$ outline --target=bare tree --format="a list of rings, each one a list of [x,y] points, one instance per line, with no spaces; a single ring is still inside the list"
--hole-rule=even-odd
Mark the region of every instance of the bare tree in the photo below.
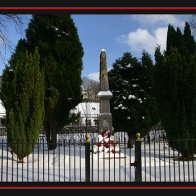
[[[193,35],[195,35],[196,33],[196,14],[195,14],[191,15],[191,16],[189,20],[189,22]]]
[[[10,14],[0,14],[0,45],[2,49],[1,49],[0,53],[0,57],[3,62],[4,62],[4,58],[6,55],[7,50],[11,51],[12,49],[13,51],[13,44],[9,38],[8,37],[8,26],[11,24],[13,24],[15,28],[16,32],[13,32],[13,34],[17,33],[22,34],[24,29],[23,28],[24,23],[25,19],[24,15]]]
[[[90,79],[89,78],[85,76],[85,77],[82,78],[82,87],[84,95],[84,99],[88,101],[97,101],[97,94],[99,91],[99,83],[94,80]]]

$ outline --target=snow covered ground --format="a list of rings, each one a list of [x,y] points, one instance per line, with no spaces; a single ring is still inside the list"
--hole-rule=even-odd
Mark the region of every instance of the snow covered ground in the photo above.
[[[39,145],[37,144],[34,150],[34,152],[24,159],[24,163],[19,163],[15,160],[18,158],[13,154],[10,153],[10,149],[6,144],[6,138],[0,140],[0,158],[0,182],[34,182],[40,182],[44,181],[49,182],[85,182],[85,148],[84,143],[76,142],[75,146],[73,143],[77,138],[72,137],[72,141],[68,144],[66,137],[61,136],[58,141],[58,147],[54,150],[48,151],[47,146],[44,139],[41,139]],[[191,182],[196,181],[196,161],[179,161],[175,158],[179,156],[177,151],[172,151],[165,143],[165,145],[161,142],[150,144],[151,145],[142,143],[142,181],[153,182]],[[102,156],[98,153],[94,154],[91,150],[90,157],[90,180],[93,182],[115,182],[135,182],[135,170],[134,166],[130,166],[130,163],[134,163],[135,159],[135,149],[126,149],[126,142],[120,144],[120,152],[112,157],[108,158]],[[122,137],[126,139],[126,135]]]

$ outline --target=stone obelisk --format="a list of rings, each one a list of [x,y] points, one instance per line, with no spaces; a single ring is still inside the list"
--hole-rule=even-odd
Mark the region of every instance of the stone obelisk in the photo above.
[[[99,74],[100,86],[99,91],[97,95],[99,99],[100,103],[100,107],[99,124],[99,133],[103,131],[104,130],[108,130],[112,133],[113,133],[112,124],[112,116],[110,112],[110,101],[109,101],[112,97],[113,96],[110,90],[109,89],[108,74],[107,70],[106,51],[103,49],[102,48],[100,55],[100,76]]]

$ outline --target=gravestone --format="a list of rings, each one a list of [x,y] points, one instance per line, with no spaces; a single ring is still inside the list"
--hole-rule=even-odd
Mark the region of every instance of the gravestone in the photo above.
[[[106,56],[106,52],[103,48],[101,51],[100,58],[100,76],[99,74],[100,86],[99,91],[97,95],[99,99],[100,103],[100,107],[99,124],[99,133],[100,133],[105,130],[109,130],[111,134],[113,134],[112,123],[112,116],[110,112],[110,100],[112,97],[113,96],[110,90],[109,89],[108,75],[107,66]]]

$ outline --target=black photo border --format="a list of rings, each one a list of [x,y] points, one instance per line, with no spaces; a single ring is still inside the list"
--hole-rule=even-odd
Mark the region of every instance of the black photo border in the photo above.
[[[76,0],[34,0],[30,1],[18,0],[8,0],[0,3],[0,13],[15,14],[29,14],[44,13],[42,14],[51,13],[59,14],[57,13],[83,14],[196,14],[196,1],[190,0],[145,0],[115,0],[111,1],[107,0]],[[196,189],[196,183],[187,183],[183,182],[177,183],[85,183],[81,182],[67,183],[37,183],[28,182],[14,183],[0,182],[0,192],[8,191],[11,194],[15,194],[19,191],[20,196],[24,192],[26,196],[29,193],[43,195],[43,191],[47,194],[56,194],[65,190],[66,190],[66,194],[69,193],[73,194],[73,192],[80,195],[87,194],[92,195],[94,191],[96,194],[108,194],[106,195],[115,194],[130,194],[130,190],[132,194],[159,194],[161,189],[161,194],[175,193],[176,189],[183,194]]]

